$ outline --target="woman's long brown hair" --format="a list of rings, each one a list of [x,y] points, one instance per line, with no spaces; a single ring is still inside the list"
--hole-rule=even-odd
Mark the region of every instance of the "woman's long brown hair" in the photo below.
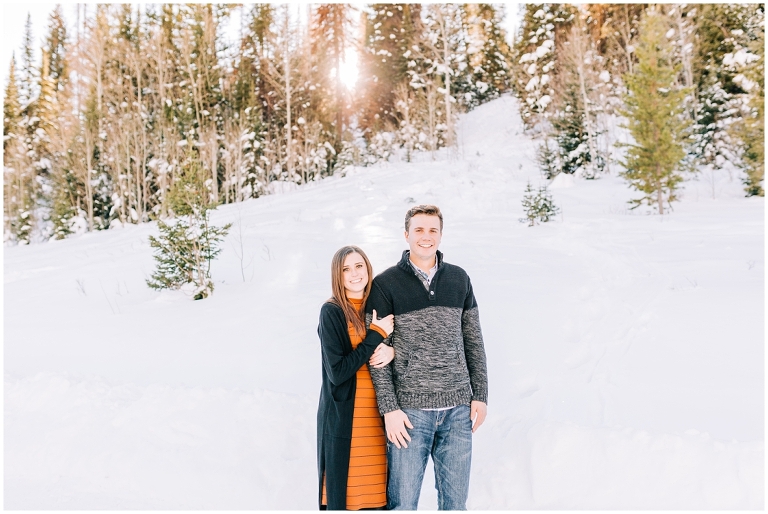
[[[357,246],[350,245],[343,247],[337,251],[333,257],[331,265],[332,291],[332,296],[328,301],[341,307],[348,322],[351,321],[356,331],[361,337],[365,336],[364,310],[371,288],[373,273],[372,267],[369,260],[364,252]],[[367,284],[363,293],[363,301],[360,312],[355,308],[348,299],[344,285],[343,272],[344,262],[347,256],[353,253],[358,253],[363,259],[367,268],[368,276]]]

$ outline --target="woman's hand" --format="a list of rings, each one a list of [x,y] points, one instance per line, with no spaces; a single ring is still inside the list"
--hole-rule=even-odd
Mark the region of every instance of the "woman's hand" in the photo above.
[[[372,312],[372,317],[371,324],[373,324],[380,328],[385,332],[387,336],[391,335],[394,326],[393,315],[391,314],[378,320],[377,315],[375,308]]]
[[[393,360],[395,353],[394,348],[389,346],[384,343],[380,343],[373,354],[369,361],[370,365],[375,368],[381,368],[385,366]]]

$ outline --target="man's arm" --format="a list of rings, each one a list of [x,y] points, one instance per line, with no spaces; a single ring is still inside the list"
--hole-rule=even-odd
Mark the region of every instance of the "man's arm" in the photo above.
[[[413,426],[405,413],[400,409],[395,392],[392,373],[393,361],[381,368],[369,367],[376,394],[380,413],[385,419],[385,429],[387,437],[397,448],[406,447],[411,438],[405,427],[413,429]],[[370,322],[372,312],[374,308],[380,316],[385,316],[393,313],[393,307],[391,299],[386,295],[375,279],[366,306],[366,323]],[[384,342],[392,347],[394,331]],[[394,358],[397,359],[397,352]]]
[[[462,315],[462,329],[465,357],[469,373],[472,390],[471,412],[470,416],[474,420],[473,433],[485,420],[488,397],[487,365],[483,339],[480,325],[478,308],[468,276],[468,291],[464,304]]]
[[[381,368],[369,367],[377,398],[379,409],[382,416],[389,412],[399,409],[394,388],[392,373],[392,368],[393,364],[389,363],[388,365]],[[373,280],[371,292],[366,303],[366,324],[370,324],[373,309],[376,309],[378,317],[385,317],[393,312],[392,302],[388,299],[375,279]],[[384,343],[392,346],[392,342],[393,332],[390,336],[384,339]]]

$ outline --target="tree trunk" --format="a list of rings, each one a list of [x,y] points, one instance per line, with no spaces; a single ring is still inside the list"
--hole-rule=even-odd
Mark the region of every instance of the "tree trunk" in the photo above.
[[[579,82],[585,118],[585,128],[587,132],[588,143],[590,155],[590,162],[587,166],[591,169],[594,168],[597,153],[596,148],[594,131],[592,125],[592,116],[590,110],[590,102],[586,86],[586,72],[584,63],[586,56],[585,46],[587,43],[585,36],[580,27],[574,27],[572,33],[575,37],[572,38],[572,44],[576,52],[576,67],[579,78]],[[588,175],[594,176],[592,172]]]
[[[663,198],[663,185],[661,175],[660,167],[657,163],[656,167],[657,185],[657,200],[659,207],[659,211],[660,215],[664,215]]]
[[[287,5],[285,10],[284,33],[285,42],[284,55],[284,75],[285,87],[286,109],[287,120],[286,127],[286,164],[289,178],[293,179],[294,170],[293,165],[293,148],[292,133],[291,104],[290,66],[290,58],[289,53],[290,49],[289,18],[289,11]]]
[[[451,147],[453,144],[453,124],[451,108],[451,81],[450,76],[451,72],[449,64],[449,45],[446,21],[444,15],[440,12],[440,24],[443,41],[443,56],[445,97],[446,123],[446,146]]]

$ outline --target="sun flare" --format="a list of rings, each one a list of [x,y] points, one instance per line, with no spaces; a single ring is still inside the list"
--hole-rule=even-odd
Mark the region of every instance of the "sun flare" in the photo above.
[[[348,48],[345,52],[345,58],[340,67],[340,77],[343,84],[350,90],[354,89],[358,76],[358,57],[357,53],[354,49]]]

